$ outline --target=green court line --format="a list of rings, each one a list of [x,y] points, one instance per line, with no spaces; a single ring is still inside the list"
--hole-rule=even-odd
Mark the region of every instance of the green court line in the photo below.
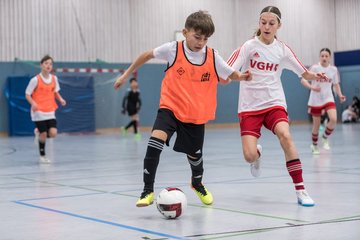
[[[356,215],[354,216],[350,216],[339,218],[326,220],[320,221],[323,222],[335,222],[347,220],[360,220],[360,215]]]
[[[279,229],[293,227],[299,227],[311,225],[326,224],[341,222],[356,221],[360,221],[360,215],[349,216],[345,217],[321,221],[312,223],[308,221],[301,220],[262,214],[229,209],[210,206],[206,206],[194,204],[188,204],[189,206],[201,208],[208,208],[223,211],[235,213],[239,213],[247,215],[257,216],[274,219],[284,220],[288,220],[296,222],[301,222],[301,224],[290,224],[290,223],[286,226],[271,227],[267,228],[239,231],[235,231],[226,233],[218,233],[200,235],[186,236],[189,237],[205,237],[205,238],[201,238],[201,240],[205,240],[222,239],[230,237],[233,237],[258,233],[273,231]],[[67,185],[63,184],[55,183],[47,181],[40,181],[32,179],[21,177],[15,177],[15,178],[32,182],[36,182],[55,185],[60,186],[68,187],[85,190],[93,191],[101,193],[107,193],[137,198],[137,196],[132,195],[106,191],[95,189],[83,187]],[[219,236],[213,236],[217,234]],[[211,237],[209,235],[214,235]]]
[[[212,206],[205,206],[194,204],[187,204],[190,206],[205,208],[209,208],[223,211],[235,213],[239,213],[247,215],[257,216],[262,217],[274,219],[285,220],[297,222],[308,223],[309,221],[302,220],[289,218],[276,216],[269,215],[257,213],[241,211],[232,209],[221,208]]]
[[[86,190],[101,193],[107,193],[121,196],[125,196],[130,197],[137,198],[139,197],[134,195],[128,194],[127,194],[115,192],[106,191],[97,189],[84,187],[78,186],[69,185],[57,183],[46,181],[40,181],[32,179],[30,179],[22,177],[16,177],[17,179],[26,180],[32,182],[36,182],[40,183],[49,184],[57,186],[68,187],[76,189]]]
[[[264,232],[274,231],[274,230],[290,228],[295,227],[303,227],[315,225],[330,224],[338,223],[356,221],[360,221],[360,217],[359,219],[347,219],[335,221],[326,221],[328,222],[323,221],[310,223],[296,224],[289,224],[285,226],[269,227],[250,230],[243,230],[227,232],[219,233],[204,234],[200,235],[200,234],[196,235],[186,236],[188,238],[196,238],[201,240],[222,239],[229,237],[259,233]],[[211,237],[212,234],[215,237]],[[205,237],[208,236],[210,237]]]
[[[271,227],[255,229],[235,231],[219,233],[201,234],[186,236],[184,237],[191,238],[195,238],[201,240],[206,240],[223,239],[231,237],[241,236],[259,233],[274,231],[280,229],[290,228],[295,227],[303,227],[317,225],[328,224],[345,222],[360,221],[360,220],[359,216],[349,216],[351,217],[347,217],[326,221],[322,221],[310,223],[294,224],[290,224],[283,226]],[[150,240],[165,240],[168,238],[153,238]]]
[[[309,223],[309,221],[302,220],[283,217],[264,214],[251,212],[247,212],[238,210],[223,208],[211,206],[207,206],[195,204],[188,204],[188,206],[200,208],[208,208],[217,210],[222,211],[236,213],[267,218],[274,219],[290,221],[302,223]],[[40,181],[23,177],[15,177],[18,179],[34,182],[38,182],[40,183],[56,185],[57,186],[68,187],[76,189],[86,190],[101,193],[107,193],[121,196],[125,196],[134,198],[138,198],[138,196],[127,194],[115,192],[111,192],[92,188],[62,184],[46,181]],[[353,216],[340,218],[321,221],[325,223],[330,222],[342,220],[352,219],[360,217],[360,215],[357,215]]]
[[[257,213],[247,212],[236,210],[231,209],[219,208],[211,206],[206,206],[194,204],[188,204],[188,206],[190,206],[200,208],[208,208],[235,213],[239,213],[249,215],[262,217],[274,219],[284,220],[298,222],[309,222],[303,220],[287,218],[283,217],[274,216],[262,214]],[[138,198],[138,196],[134,196],[134,195],[120,193],[114,192],[105,191],[96,189],[77,186],[74,186],[56,183],[51,182],[47,181],[38,181],[33,179],[29,179],[24,177],[17,177],[18,179],[30,181],[34,182],[38,182],[47,184],[51,184],[59,186],[75,188],[75,189],[79,189],[91,191],[102,193],[107,193],[116,195],[125,196],[136,198]]]
[[[31,179],[23,177],[13,177],[16,179],[25,180],[31,182],[35,182],[39,183],[55,185],[56,186],[67,187],[77,189],[86,190],[101,193],[107,193],[121,196],[125,196],[134,198],[138,198],[140,196],[130,194],[120,193],[117,191],[113,191],[113,192],[96,189],[92,188],[77,186],[70,185],[57,183],[48,181],[41,181],[33,179]]]
[[[265,232],[274,231],[272,230],[259,230],[257,231],[250,231],[242,233],[234,234],[224,235],[216,237],[205,238],[201,238],[201,240],[207,240],[222,239],[232,237],[247,235],[255,234]]]
[[[270,230],[251,230],[244,232],[233,234],[225,235],[228,233],[218,234],[219,236],[200,238],[200,240],[209,240],[218,239],[222,239],[230,237],[240,236],[244,235],[248,235],[257,233],[266,232],[272,231],[272,229],[268,229]],[[143,239],[150,240],[168,240],[168,238],[151,238],[143,237]],[[192,238],[196,238],[196,236],[186,236]]]

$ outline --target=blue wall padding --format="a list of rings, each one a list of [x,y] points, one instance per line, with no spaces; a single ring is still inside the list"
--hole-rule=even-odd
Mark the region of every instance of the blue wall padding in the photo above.
[[[56,117],[58,121],[58,132],[91,132],[95,131],[95,108],[94,85],[93,77],[87,76],[66,76],[59,79],[61,90],[61,94],[68,104],[64,107],[60,106],[56,112]],[[8,100],[9,120],[9,136],[24,136],[33,135],[35,124],[31,121],[30,112],[30,106],[26,100],[25,95],[25,90],[31,78],[30,76],[20,76],[16,77],[8,77],[5,92],[5,94]]]
[[[58,80],[61,88],[60,93],[67,103],[66,107],[62,107],[59,103],[59,107],[56,113],[56,117],[58,121],[58,126],[59,132],[94,132],[96,128],[95,125],[95,103],[94,84],[94,80],[92,76],[63,76]]]
[[[30,78],[29,76],[16,76],[12,77],[8,77],[5,92],[6,97],[8,98],[9,124],[9,136],[24,136],[28,135],[33,134],[34,126],[33,122],[31,121],[30,112],[30,106],[27,101],[25,97],[25,90]]]
[[[360,50],[351,50],[353,51],[349,51],[335,52],[334,54],[335,66],[339,67],[344,66],[349,66],[360,65]]]
[[[120,73],[56,73],[59,79],[61,90],[60,92],[68,102],[68,107],[58,109],[58,116],[59,131],[76,131],[71,124],[78,124],[77,129],[94,129],[86,125],[95,123],[95,129],[114,128],[117,133],[120,131],[115,129],[125,125],[130,121],[129,117],[121,114],[121,106],[122,100],[129,85],[128,81],[120,90],[116,91],[113,88],[113,84]],[[30,107],[25,100],[24,93],[28,80],[41,70],[37,64],[33,64],[22,62],[15,62],[11,63],[0,63],[0,132],[12,132],[8,127],[14,125],[10,119],[9,111],[18,111],[12,114],[12,118],[21,119],[28,122],[30,118],[30,114],[28,111]],[[160,90],[166,64],[144,64],[137,72],[143,105],[140,112],[140,127],[150,127],[153,125],[159,105]],[[310,91],[301,85],[300,80],[293,72],[286,70],[282,74],[281,79],[285,92],[290,120],[309,121],[309,116],[307,113],[307,103]],[[237,123],[238,87],[238,83],[234,82],[226,86],[218,86],[218,103],[216,115],[216,119],[210,123]],[[356,66],[347,66],[339,67],[339,71],[341,76],[341,87],[348,100],[344,104],[340,104],[336,98],[338,114],[339,117],[342,111],[351,101],[352,96],[360,94],[360,64]],[[81,77],[91,77],[94,79],[89,82],[80,82],[85,87],[92,82],[93,86],[91,90],[94,95],[94,104],[95,114],[94,121],[82,120],[81,115],[90,115],[89,109],[78,107],[79,115],[69,113],[79,104],[78,100],[82,98],[89,98],[89,94],[84,94],[78,98],[71,95],[71,93],[78,94],[77,86],[71,86],[76,88],[72,90],[67,90],[67,84],[81,84],[78,81],[66,80],[68,77],[72,78]],[[22,86],[20,82],[15,87],[21,88],[18,99],[12,97],[12,103],[23,100],[25,102],[26,110],[20,108],[21,105],[15,104],[16,108],[10,110],[8,107],[9,103],[3,91],[6,85],[7,77],[28,76],[26,81]],[[77,63],[55,63],[55,68],[105,68],[126,69],[130,64]],[[63,113],[70,117],[63,118],[59,113]],[[32,135],[33,126],[31,124],[30,131],[27,132]],[[71,91],[69,97],[67,91]],[[83,103],[86,105],[90,101]],[[23,134],[22,130],[18,134]],[[70,121],[70,126],[67,121]]]

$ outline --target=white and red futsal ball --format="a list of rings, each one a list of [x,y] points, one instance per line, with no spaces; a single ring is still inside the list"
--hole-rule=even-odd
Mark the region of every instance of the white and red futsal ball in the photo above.
[[[157,208],[162,215],[169,219],[174,219],[182,215],[184,212],[187,206],[187,200],[185,194],[178,188],[173,187],[169,187],[164,189],[158,194],[156,201],[156,204]]]

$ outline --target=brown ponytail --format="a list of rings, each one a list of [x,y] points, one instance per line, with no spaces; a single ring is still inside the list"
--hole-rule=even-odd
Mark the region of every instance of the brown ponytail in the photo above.
[[[320,55],[321,53],[321,52],[325,51],[329,53],[330,57],[331,56],[331,52],[329,48],[322,48],[320,51]]]
[[[260,12],[260,17],[261,15],[261,14],[266,13],[272,13],[276,15],[276,16],[279,24],[281,21],[281,13],[279,9],[277,7],[273,6],[268,6],[266,7]],[[254,36],[260,36],[261,34],[261,32],[259,28],[254,32]],[[276,36],[275,37],[276,39]]]

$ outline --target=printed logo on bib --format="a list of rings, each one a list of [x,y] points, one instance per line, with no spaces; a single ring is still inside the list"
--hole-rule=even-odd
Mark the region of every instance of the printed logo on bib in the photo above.
[[[181,75],[185,73],[185,71],[181,66],[177,71],[178,74]]]
[[[209,81],[210,79],[210,72],[207,72],[203,74],[201,78],[201,82]]]

